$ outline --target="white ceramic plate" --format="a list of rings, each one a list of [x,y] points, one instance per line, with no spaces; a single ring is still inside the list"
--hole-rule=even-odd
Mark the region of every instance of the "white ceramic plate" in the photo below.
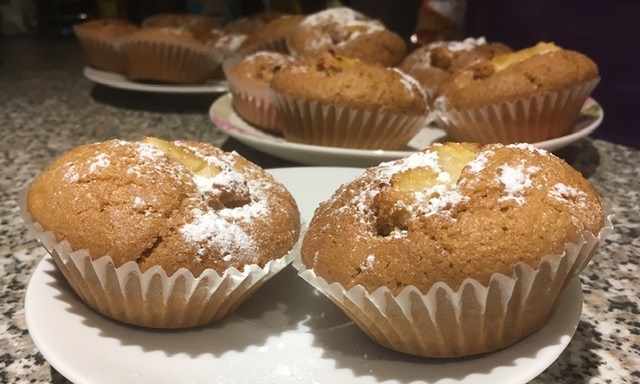
[[[228,92],[228,87],[225,81],[210,81],[201,85],[181,85],[157,84],[132,81],[123,75],[111,72],[104,71],[89,67],[85,67],[83,71],[84,76],[93,82],[115,88],[127,90],[141,91],[157,93],[169,93],[192,94],[215,93]]]
[[[72,382],[85,384],[112,383],[306,383],[329,384],[339,383],[368,384],[430,383],[447,384],[524,384],[543,372],[568,345],[580,320],[583,299],[579,279],[570,285],[555,314],[542,330],[501,351],[476,357],[460,359],[422,359],[393,352],[372,342],[327,299],[296,275],[296,271],[289,267],[269,281],[231,317],[213,325],[182,331],[157,331],[128,326],[107,319],[85,306],[70,289],[48,255],[38,264],[27,289],[25,308],[29,333],[38,348],[51,365]],[[274,175],[289,188],[297,200],[303,217],[308,221],[318,203],[328,198],[339,185],[356,177],[361,169],[308,167],[270,170]]]
[[[225,94],[218,98],[210,107],[209,114],[213,123],[235,139],[253,148],[276,157],[308,165],[365,167],[379,164],[380,162],[392,160],[407,156],[435,142],[446,140],[446,135],[442,129],[431,126],[425,127],[409,144],[406,150],[397,151],[352,149],[309,145],[287,142],[282,137],[271,134],[250,125],[236,114],[231,104],[232,98],[230,94]],[[601,123],[604,115],[602,107],[593,99],[589,98],[585,104],[580,120],[571,134],[559,138],[532,144],[537,147],[551,151],[556,150],[575,142],[587,136],[595,130]]]

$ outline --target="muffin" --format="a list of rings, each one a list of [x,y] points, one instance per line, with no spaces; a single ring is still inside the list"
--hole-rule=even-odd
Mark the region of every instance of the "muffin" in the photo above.
[[[208,35],[212,29],[221,27],[214,20],[209,17],[203,15],[184,13],[165,13],[151,16],[145,19],[142,23],[142,28],[161,28],[184,29],[188,31],[193,35],[199,38]]]
[[[331,52],[324,52],[316,56],[306,58],[286,67],[275,73],[270,84],[273,91],[273,98],[283,123],[283,136],[288,141],[313,145],[368,149],[383,149],[392,150],[405,148],[407,144],[425,124],[427,111],[426,98],[420,86],[414,79],[400,71],[336,55]]]
[[[409,157],[370,168],[353,181],[342,186],[316,209],[303,240],[300,259],[293,262],[302,277],[335,302],[373,340],[393,350],[425,357],[458,357],[488,352],[508,346],[541,328],[553,314],[566,286],[581,272],[612,227],[595,190],[576,170],[554,155],[526,144],[480,146],[469,143],[447,143],[435,145]]]
[[[220,64],[223,58],[221,54],[207,46],[202,39],[195,36],[186,29],[172,28],[149,27],[142,28],[123,39],[122,45],[126,59],[126,73],[129,78],[136,81],[145,81],[175,84],[204,84]]]
[[[126,323],[155,328],[181,328],[210,323],[231,313],[265,281],[287,265],[292,257],[289,253],[299,235],[300,217],[295,201],[288,191],[264,170],[235,153],[227,153],[208,144],[184,141],[170,142],[147,137],[143,142],[108,141],[81,146],[61,156],[37,177],[27,190],[24,217],[28,225],[51,255],[68,282],[86,304],[103,315]]]
[[[494,56],[488,71],[481,72],[463,71],[441,85],[434,103],[434,117],[446,131],[450,139],[456,141],[472,141],[480,143],[506,143],[525,142],[534,143],[563,136],[572,132],[583,105],[599,81],[598,67],[590,58],[581,53],[561,48],[552,43],[540,43],[535,46],[518,51]]]
[[[259,128],[275,133],[282,133],[281,120],[278,116],[276,107],[272,101],[270,91],[270,83],[274,74],[293,62],[293,58],[288,55],[276,52],[261,51],[244,57],[238,56],[223,62],[223,68],[232,96],[232,105],[238,116]]]
[[[385,66],[397,66],[402,60],[407,52],[406,44],[400,36],[386,28],[381,22],[369,18],[347,7],[335,7],[309,15],[294,28],[289,37],[288,44],[289,51],[293,56],[300,57],[314,55],[326,50],[332,50],[339,55]]]
[[[288,53],[287,40],[292,30],[306,17],[302,15],[282,15],[282,16],[266,23],[258,28],[252,33],[248,37],[238,49],[244,54],[265,50],[284,53]]]
[[[122,74],[125,70],[125,60],[121,45],[122,37],[130,34],[136,31],[139,27],[127,21],[116,19],[96,19],[73,26],[74,33],[78,40],[82,48],[86,60],[89,65],[98,69]]]
[[[422,85],[430,99],[437,93],[439,85],[462,71],[470,71],[478,76],[482,73],[486,74],[488,71],[492,71],[493,67],[491,60],[494,56],[512,51],[509,47],[501,43],[488,43],[484,37],[478,38],[468,38],[462,41],[441,41],[422,46],[414,50],[405,57],[399,66],[401,70],[415,78]]]

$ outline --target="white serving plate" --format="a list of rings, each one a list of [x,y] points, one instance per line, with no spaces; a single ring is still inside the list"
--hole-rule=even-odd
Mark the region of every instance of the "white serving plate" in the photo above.
[[[550,366],[570,342],[579,323],[583,301],[580,282],[577,278],[568,288],[555,314],[544,328],[506,349],[476,357],[457,359],[424,359],[397,353],[375,344],[362,332],[331,302],[296,275],[296,271],[290,266],[269,281],[231,317],[209,326],[177,331],[159,331],[124,325],[105,318],[84,305],[67,284],[48,255],[39,263],[29,283],[26,295],[25,310],[29,334],[42,354],[54,368],[68,379],[77,384],[147,383],[287,383],[420,384],[525,384]],[[362,169],[321,167],[271,169],[270,171],[292,192],[297,201],[304,219],[309,221],[318,203],[328,198],[340,184],[351,180],[361,173]]]
[[[232,96],[228,93],[218,98],[211,106],[209,112],[210,118],[215,125],[232,137],[250,147],[276,157],[306,165],[366,167],[376,165],[381,162],[393,160],[407,156],[438,141],[446,140],[446,134],[442,129],[432,126],[425,127],[409,144],[406,150],[398,151],[353,149],[310,145],[288,142],[281,137],[259,129],[249,124],[237,115],[232,106]],[[571,134],[562,137],[532,144],[536,147],[552,151],[562,148],[584,138],[594,131],[601,124],[604,114],[603,109],[595,100],[590,98],[584,105],[582,115],[574,130]]]
[[[201,85],[182,85],[160,84],[148,83],[132,81],[122,74],[99,70],[88,66],[83,69],[83,75],[88,79],[96,83],[118,89],[159,93],[192,94],[202,94],[228,92],[228,87],[225,81],[210,81]]]

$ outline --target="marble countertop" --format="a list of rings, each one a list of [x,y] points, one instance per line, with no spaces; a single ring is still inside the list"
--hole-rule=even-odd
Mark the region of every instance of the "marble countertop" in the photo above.
[[[206,111],[217,95],[167,95],[126,91],[95,85],[82,76],[83,60],[75,41],[41,40],[26,38],[0,38],[0,177],[0,379],[4,383],[68,383],[66,379],[49,365],[30,338],[24,314],[25,291],[33,270],[46,253],[27,232],[19,215],[17,200],[24,187],[56,157],[77,145],[114,138],[137,140],[146,135],[172,139],[188,139],[208,142],[237,151],[264,167],[278,167],[296,165],[257,152],[227,137],[210,123]],[[581,276],[584,294],[583,312],[576,334],[567,348],[554,363],[530,383],[635,383],[640,381],[640,222],[640,151],[609,142],[587,138],[556,152],[589,179],[613,209],[615,230]]]

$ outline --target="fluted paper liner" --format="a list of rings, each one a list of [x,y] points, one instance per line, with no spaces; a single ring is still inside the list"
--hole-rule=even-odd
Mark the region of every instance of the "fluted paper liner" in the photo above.
[[[446,131],[448,138],[453,141],[477,142],[482,144],[497,143],[509,144],[523,142],[534,143],[564,136],[572,132],[578,119],[582,107],[589,96],[595,88],[600,79],[596,78],[559,91],[549,91],[533,97],[519,99],[467,109],[449,109],[442,100],[436,100],[436,107],[430,118],[438,125]]]
[[[387,287],[381,287],[369,294],[361,284],[348,289],[336,282],[330,283],[303,265],[299,257],[292,261],[300,276],[338,305],[371,339],[388,348],[405,353],[425,357],[458,357],[494,351],[508,346],[541,328],[553,314],[566,287],[586,266],[599,246],[612,231],[611,217],[607,216],[604,227],[597,236],[585,231],[576,243],[568,244],[562,254],[544,256],[536,270],[525,263],[516,264],[512,276],[495,273],[486,287],[473,279],[466,279],[456,292],[444,282],[437,283],[424,295],[414,286],[406,287],[395,297]]]
[[[113,37],[107,38],[89,33],[74,25],[74,32],[82,48],[86,61],[91,66],[103,70],[116,73],[124,73],[126,65],[124,54],[121,45],[122,38],[115,38]]]
[[[287,141],[312,145],[362,149],[398,150],[405,148],[407,144],[425,125],[427,116],[396,113],[374,109],[367,110],[360,108],[342,106],[314,101],[302,100],[273,90],[272,95],[283,122],[282,127],[284,137]]]
[[[235,268],[228,269],[221,275],[212,269],[205,269],[201,275],[196,278],[188,269],[182,268],[169,277],[161,266],[154,266],[141,273],[137,263],[130,261],[116,268],[110,256],[104,256],[93,260],[86,250],[73,251],[67,241],[58,242],[52,232],[42,230],[39,223],[33,222],[23,203],[21,213],[26,225],[51,256],[69,284],[84,303],[103,315],[125,323],[152,328],[185,328],[212,323],[233,313],[237,307],[247,299],[265,282],[289,264],[294,256],[294,252],[290,252],[278,259],[270,261],[262,268],[257,265],[248,265],[241,271]]]
[[[126,75],[132,79],[180,84],[202,84],[211,76],[220,65],[223,59],[222,54],[204,44],[166,41],[161,38],[156,39],[150,38],[138,38],[134,36],[129,36],[123,39],[122,48],[124,52],[126,61]]]
[[[225,60],[222,64],[222,68],[232,96],[232,105],[239,117],[245,120],[250,124],[262,129],[276,133],[282,133],[281,122],[276,107],[272,101],[269,85],[256,79],[250,80],[235,76],[231,70],[238,61],[242,59],[242,56],[235,56]]]

